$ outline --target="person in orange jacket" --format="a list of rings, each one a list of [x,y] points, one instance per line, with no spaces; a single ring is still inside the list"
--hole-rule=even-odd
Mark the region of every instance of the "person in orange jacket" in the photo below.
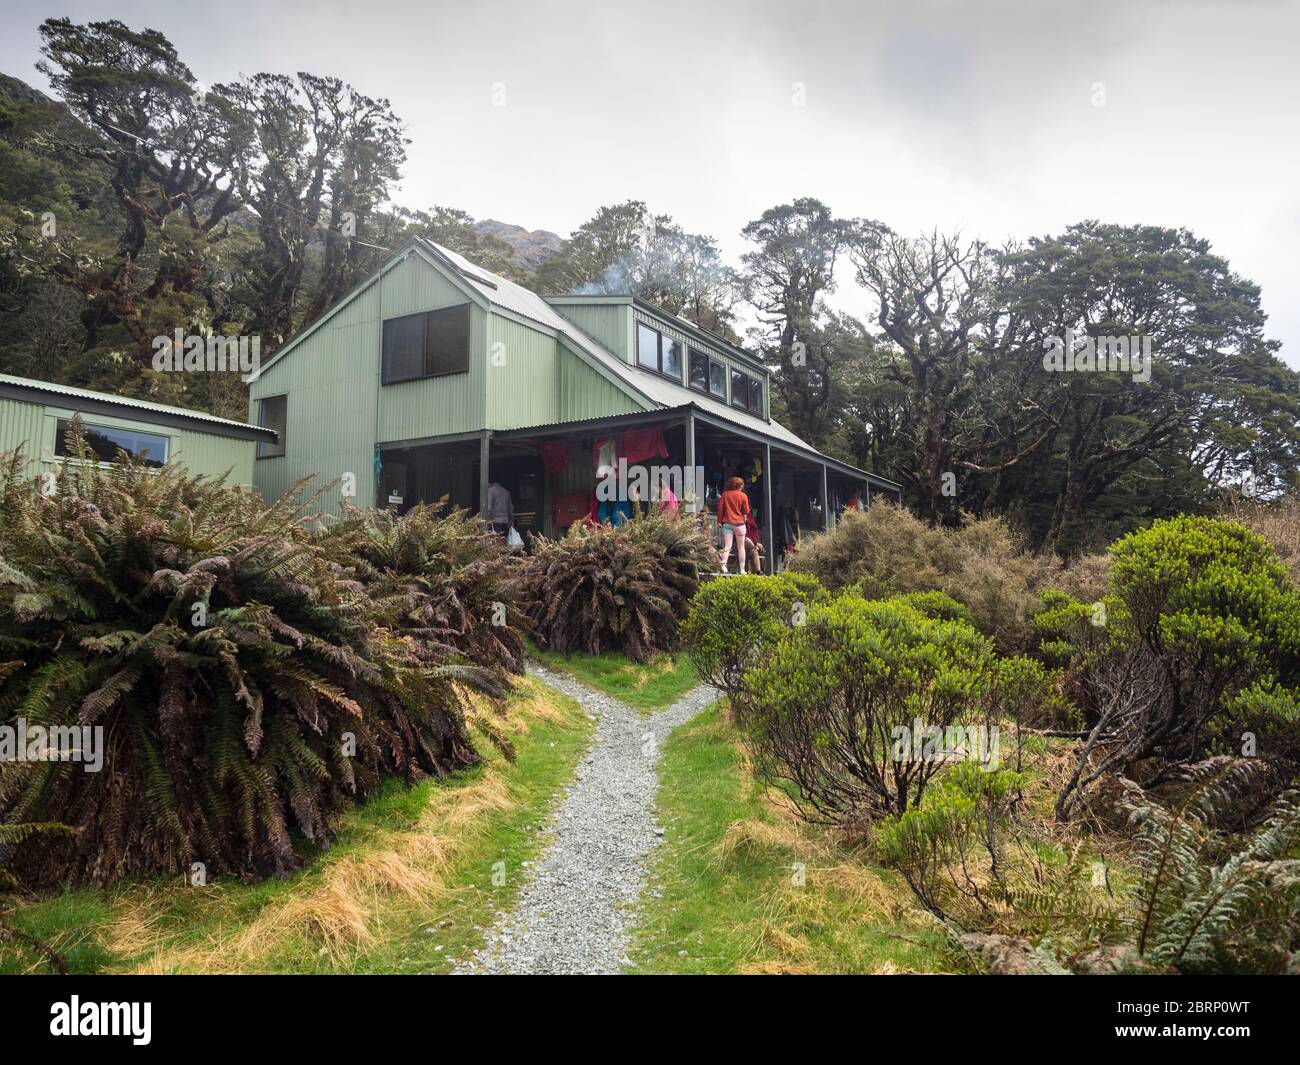
[[[738,571],[742,576],[745,572],[746,554],[745,550],[746,534],[746,522],[751,512],[749,500],[743,490],[744,482],[740,477],[731,477],[726,484],[726,489],[722,494],[717,505],[717,519],[723,530],[723,546],[721,550],[721,572],[728,573],[727,563],[734,540],[737,550],[739,567]]]

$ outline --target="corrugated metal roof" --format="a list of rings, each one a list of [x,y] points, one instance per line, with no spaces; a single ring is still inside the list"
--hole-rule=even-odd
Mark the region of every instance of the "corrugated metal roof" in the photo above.
[[[508,310],[534,320],[562,333],[572,342],[595,356],[629,386],[660,406],[674,408],[692,404],[715,417],[731,422],[752,432],[769,436],[776,442],[783,442],[817,454],[814,447],[774,420],[769,421],[744,412],[661,377],[639,371],[606,349],[553,308],[544,298],[508,280],[488,272],[457,253],[431,241],[422,241],[448,262],[486,299]]]
[[[469,290],[485,302],[555,331],[602,368],[633,395],[657,407],[675,409],[691,405],[721,421],[822,458],[840,468],[896,488],[896,483],[822,455],[818,450],[778,422],[756,417],[661,377],[635,369],[558,312],[544,297],[481,267],[454,251],[425,238],[413,237],[396,252],[383,269],[399,261],[413,245],[456,272]],[[358,284],[348,295],[283,347],[249,379],[254,379],[326,321],[338,309],[368,287],[378,274]],[[208,417],[184,411],[196,417]]]
[[[276,438],[273,430],[248,424],[244,422],[222,418],[206,413],[113,394],[105,393],[38,380],[0,374],[0,384],[48,396],[62,397],[72,400],[87,400],[114,405],[146,414],[152,413],[187,419],[235,429],[252,430],[265,434],[272,439]]]

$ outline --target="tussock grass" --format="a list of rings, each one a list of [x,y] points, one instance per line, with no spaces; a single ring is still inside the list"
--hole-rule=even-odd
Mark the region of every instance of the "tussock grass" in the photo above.
[[[410,789],[390,784],[375,801],[348,815],[335,846],[288,880],[249,883],[223,879],[199,888],[175,880],[129,885],[108,894],[79,892],[28,902],[15,917],[16,923],[68,953],[72,970],[150,973],[313,972],[440,972],[478,943],[497,909],[507,908],[522,880],[522,863],[540,847],[537,828],[585,748],[591,725],[578,703],[529,678],[508,701],[505,716],[493,718],[518,751],[513,764],[491,751],[484,766],[443,781],[428,780]],[[39,963],[0,944],[0,972],[41,971]],[[505,885],[493,884],[494,864],[507,871]]]
[[[948,962],[942,935],[918,912],[911,895],[893,873],[872,865],[862,851],[837,840],[833,834],[801,824],[783,797],[755,783],[721,701],[668,738],[660,765],[659,816],[666,829],[665,843],[652,860],[652,887],[662,894],[645,901],[632,956],[641,971],[677,973],[857,973],[878,971],[943,972]]]
[[[1293,580],[1300,583],[1300,497],[1294,496],[1279,503],[1258,503],[1238,498],[1232,500],[1226,516],[1248,528],[1271,543],[1288,569]]]

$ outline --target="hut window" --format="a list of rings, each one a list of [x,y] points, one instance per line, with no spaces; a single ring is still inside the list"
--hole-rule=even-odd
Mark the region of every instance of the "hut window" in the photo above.
[[[470,304],[465,304],[386,320],[383,324],[382,378],[384,385],[410,380],[466,372],[469,368],[469,340]]]
[[[122,451],[149,467],[161,467],[166,463],[169,449],[169,438],[165,435],[82,422],[81,429],[85,444],[100,462],[117,462]],[[78,457],[72,448],[71,419],[59,419],[57,423],[55,454],[69,459]]]
[[[275,442],[263,440],[259,441],[257,454],[258,458],[283,456],[286,452],[287,402],[287,394],[263,398],[259,402],[258,426],[273,429],[278,434]]]
[[[734,368],[731,373],[731,405],[741,409],[761,416],[763,407],[762,398],[763,385],[760,380]]]

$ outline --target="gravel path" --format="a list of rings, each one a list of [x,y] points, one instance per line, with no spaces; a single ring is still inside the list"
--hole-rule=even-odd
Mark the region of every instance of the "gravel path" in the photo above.
[[[670,707],[647,716],[571,677],[529,663],[529,673],[580,702],[598,721],[593,742],[565,793],[564,799],[548,830],[553,840],[544,855],[530,866],[531,875],[513,914],[502,914],[486,936],[484,947],[456,967],[457,974],[616,974],[625,963],[636,906],[645,884],[646,859],[663,831],[654,823],[653,812],[660,749],[669,732],[719,697],[717,690],[701,685]]]

